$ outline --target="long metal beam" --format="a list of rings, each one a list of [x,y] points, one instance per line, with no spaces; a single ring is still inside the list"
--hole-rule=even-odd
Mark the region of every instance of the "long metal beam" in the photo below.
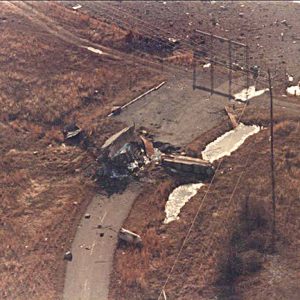
[[[227,42],[229,42],[230,40],[226,38],[216,35],[213,35],[214,38]],[[195,32],[196,32],[200,33],[209,37],[213,34],[209,33],[196,29]],[[237,46],[247,47],[247,45],[236,41],[231,41],[232,44],[239,45]]]

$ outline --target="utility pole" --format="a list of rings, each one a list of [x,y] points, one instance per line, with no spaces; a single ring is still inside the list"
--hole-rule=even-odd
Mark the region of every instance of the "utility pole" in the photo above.
[[[275,249],[275,244],[276,224],[276,204],[275,183],[275,171],[274,150],[274,143],[273,122],[273,102],[272,83],[271,78],[270,69],[268,69],[269,88],[270,94],[270,123],[271,121],[270,128],[270,137],[271,163],[271,174],[272,194],[272,215],[273,213],[272,220],[272,244],[273,252]]]
[[[229,75],[228,73],[229,79],[229,85],[228,89],[229,88],[228,92],[229,96],[229,100],[231,100],[232,88],[232,43],[230,39],[228,43],[228,47],[229,46],[228,50],[229,52],[228,51],[229,59]]]
[[[195,53],[195,49],[193,52],[193,90],[195,90],[196,84],[196,68]]]
[[[249,87],[250,83],[249,72],[249,47],[247,42],[245,49],[246,66],[246,86],[247,90],[246,95],[246,100],[248,100]]]
[[[214,62],[213,47],[213,38],[214,38],[213,34],[210,35],[211,39],[210,43],[211,49],[210,48],[211,52],[210,61],[211,66],[210,64],[210,70],[211,72],[210,71],[211,83],[211,95],[213,94],[214,90],[214,64],[213,60]]]

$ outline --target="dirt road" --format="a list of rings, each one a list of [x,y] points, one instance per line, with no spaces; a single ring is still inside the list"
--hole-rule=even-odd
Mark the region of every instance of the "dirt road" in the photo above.
[[[117,239],[116,231],[119,230],[128,214],[133,202],[141,189],[140,185],[135,183],[129,186],[127,190],[122,194],[115,194],[109,198],[103,195],[99,195],[95,197],[87,209],[86,214],[90,215],[90,218],[83,217],[74,240],[72,248],[73,260],[68,263],[67,267],[64,292],[64,300],[82,300],[93,299],[98,300],[107,299],[109,283],[109,277],[112,267],[112,262]]]

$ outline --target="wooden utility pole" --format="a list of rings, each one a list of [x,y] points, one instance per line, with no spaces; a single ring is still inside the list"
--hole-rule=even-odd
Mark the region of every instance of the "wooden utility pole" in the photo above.
[[[250,83],[249,70],[249,49],[248,42],[245,48],[245,52],[246,64],[246,86],[247,90],[246,95],[246,100],[248,100],[248,96]]]
[[[196,66],[195,53],[195,49],[193,52],[193,64],[192,62],[193,66],[193,90],[195,90],[196,82]]]
[[[230,40],[228,41],[229,45],[228,43],[229,49],[228,47],[229,63],[229,75],[228,73],[229,79],[229,88],[228,92],[229,96],[229,100],[231,100],[232,88],[232,41]]]
[[[213,47],[213,39],[214,37],[212,33],[210,36],[211,37],[210,44],[210,49],[211,53],[210,58],[210,69],[211,85],[211,95],[213,94],[214,90],[214,59],[213,50],[214,52]]]
[[[275,170],[274,149],[274,142],[273,121],[273,104],[272,83],[270,71],[271,70],[268,70],[269,87],[270,97],[270,139],[271,165],[271,175],[272,195],[272,213],[273,217],[272,218],[272,247],[274,251],[275,249],[275,244],[276,224],[276,204],[275,183]]]

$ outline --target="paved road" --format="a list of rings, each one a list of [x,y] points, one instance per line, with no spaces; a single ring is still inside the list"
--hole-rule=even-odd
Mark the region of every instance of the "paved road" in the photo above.
[[[141,186],[136,183],[132,183],[123,194],[115,194],[109,198],[103,195],[97,195],[93,200],[89,206],[86,213],[92,216],[88,219],[83,217],[77,231],[72,247],[73,258],[72,262],[68,262],[65,281],[65,285],[63,298],[66,300],[102,300],[107,299],[109,284],[109,275],[111,271],[114,252],[117,240],[117,236],[116,232],[112,231],[109,226],[115,230],[119,230],[128,214],[133,203],[140,190]],[[103,228],[96,228],[100,224]],[[99,235],[104,232],[103,238]]]
[[[151,93],[127,108],[119,115],[114,117],[117,121],[121,121],[131,125],[135,123],[137,127],[143,126],[155,134],[155,140],[166,142],[179,146],[184,146],[198,136],[220,123],[220,116],[225,105],[228,105],[228,99],[217,95],[210,96],[210,93],[197,89],[193,91],[191,78],[179,78],[175,76],[167,81],[167,83],[158,90]],[[228,83],[216,82],[215,88],[226,92]],[[203,81],[203,74],[201,74],[202,78],[199,82]]]

